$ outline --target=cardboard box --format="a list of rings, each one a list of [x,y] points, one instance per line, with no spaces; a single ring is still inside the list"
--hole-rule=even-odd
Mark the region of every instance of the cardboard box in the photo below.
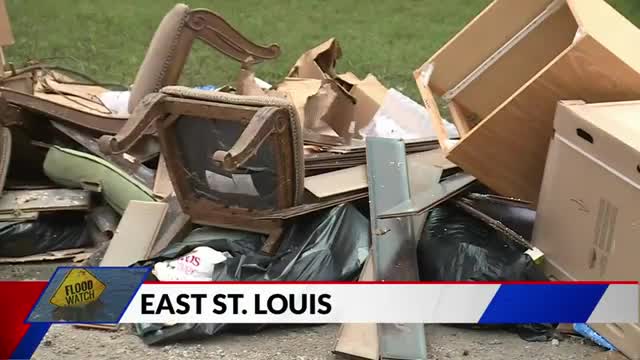
[[[620,280],[639,281],[640,274],[640,193],[640,101],[596,104],[586,104],[580,100],[558,104],[554,123],[555,133],[551,141],[543,179],[532,243],[545,253],[547,271],[560,280]],[[593,324],[594,329],[604,336],[626,355],[632,359],[640,359],[640,326],[636,324]]]
[[[0,46],[6,46],[14,44],[14,39],[9,18],[8,13],[5,2],[5,0],[0,0]]]
[[[448,158],[481,181],[501,194],[533,202],[537,202],[549,141],[552,135],[554,111],[558,100],[581,99],[591,103],[640,99],[640,54],[632,44],[640,43],[640,30],[616,11],[603,0],[496,0],[414,73],[419,90],[436,126],[441,128],[438,133],[441,146],[448,151]],[[448,103],[452,119],[462,137],[461,141],[451,146],[444,131],[436,97]]]
[[[368,125],[382,103],[387,92],[387,88],[379,82],[375,76],[369,74],[362,80],[351,72],[337,74],[335,69],[337,60],[342,56],[342,51],[338,42],[335,38],[331,38],[302,54],[290,70],[287,78],[281,83],[276,86],[277,91],[287,94],[295,106],[304,128],[318,130],[328,125],[340,137],[348,139],[355,135],[357,137],[360,130]]]

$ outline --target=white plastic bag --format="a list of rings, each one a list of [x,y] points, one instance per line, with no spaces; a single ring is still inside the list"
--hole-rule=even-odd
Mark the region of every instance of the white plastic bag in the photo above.
[[[154,265],[153,273],[159,281],[211,281],[213,272],[215,265],[223,262],[231,257],[227,252],[223,253],[206,246],[202,246],[196,248],[183,256],[176,259],[159,262]]]
[[[426,109],[422,106],[398,91],[394,89],[389,89],[380,107],[369,124],[364,128],[360,130],[360,135],[364,137],[380,137],[401,139],[406,140],[422,138],[436,138],[437,135],[432,126],[430,115]],[[445,127],[450,139],[458,136],[455,126],[445,122]]]
[[[107,91],[99,95],[100,99],[105,106],[116,115],[121,116],[125,116],[129,115],[128,108],[129,101],[130,95],[130,91]]]

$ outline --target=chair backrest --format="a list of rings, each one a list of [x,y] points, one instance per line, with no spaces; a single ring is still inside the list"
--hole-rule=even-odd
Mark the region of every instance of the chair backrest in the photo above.
[[[165,16],[159,25],[151,41],[143,61],[137,73],[131,93],[128,107],[130,114],[139,102],[148,94],[159,91],[162,87],[177,84],[193,44],[194,39],[199,39],[229,57],[241,62],[258,63],[264,60],[276,58],[281,53],[279,48],[275,43],[265,47],[256,44],[245,37],[228,23],[218,14],[206,9],[190,9],[187,5],[177,4]]]
[[[143,61],[138,71],[134,81],[129,103],[129,112],[132,112],[135,107],[142,98],[149,93],[156,92],[167,82],[176,82],[178,79],[173,69],[177,69],[182,70],[188,54],[178,54],[181,33],[185,26],[190,9],[187,5],[181,4],[177,4],[164,17],[158,27],[150,43]]]
[[[242,96],[226,93],[195,90],[183,87],[165,87],[160,92],[168,97],[163,100],[171,121],[161,120],[156,124],[162,146],[162,151],[177,195],[181,202],[199,203],[208,202],[213,206],[254,211],[266,211],[277,210],[301,204],[304,187],[304,164],[302,135],[299,122],[292,104],[285,99],[263,96]]]

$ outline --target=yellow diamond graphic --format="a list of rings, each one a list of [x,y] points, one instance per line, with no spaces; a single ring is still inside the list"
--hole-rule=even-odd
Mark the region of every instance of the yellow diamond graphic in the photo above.
[[[51,298],[50,303],[59,307],[70,307],[81,306],[93,303],[98,300],[101,295],[107,286],[99,280],[95,275],[84,269],[72,269],[67,274]]]

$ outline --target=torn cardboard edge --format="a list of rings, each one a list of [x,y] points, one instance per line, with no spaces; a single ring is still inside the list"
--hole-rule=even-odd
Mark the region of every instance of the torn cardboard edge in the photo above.
[[[343,54],[336,38],[332,38],[307,51],[298,59],[285,80],[277,86],[278,91],[285,92],[294,104],[304,127],[312,129],[328,125],[340,136],[348,140],[362,128],[368,124],[376,113],[386,94],[387,90],[371,73],[361,80],[351,72],[336,74],[335,67],[337,61]]]
[[[315,79],[321,80],[336,77],[335,68],[337,60],[342,57],[342,51],[338,42],[335,38],[331,38],[302,54],[290,70],[287,76],[292,77]]]
[[[329,127],[335,131],[338,136],[346,138],[351,138],[351,124],[353,117],[354,105],[356,100],[334,80],[330,79],[323,79],[323,80],[303,78],[290,78],[288,77],[276,86],[276,90],[284,95],[293,103],[299,118],[301,124],[304,129],[321,129]]]

